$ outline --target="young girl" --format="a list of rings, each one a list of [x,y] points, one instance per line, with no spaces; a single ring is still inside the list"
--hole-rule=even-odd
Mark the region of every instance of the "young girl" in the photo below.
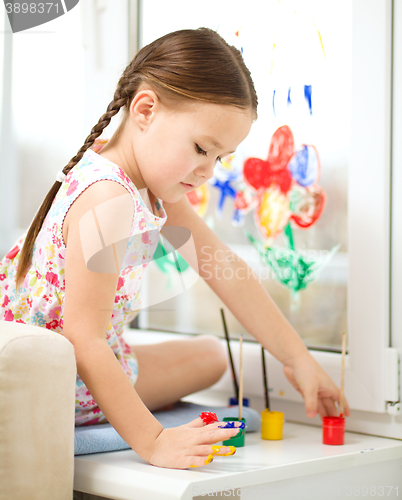
[[[162,225],[182,226],[191,230],[196,252],[196,259],[184,249],[183,254],[248,331],[283,364],[286,377],[304,397],[307,415],[335,415],[341,392],[315,361],[299,337],[272,301],[264,288],[243,261],[235,257],[192,209],[185,194],[210,179],[217,161],[234,151],[247,135],[256,116],[257,98],[251,77],[239,51],[228,44],[213,30],[183,30],[166,35],[141,49],[122,75],[112,101],[77,154],[59,174],[28,230],[0,263],[0,319],[42,326],[64,335],[74,345],[77,364],[76,425],[110,422],[123,438],[140,456],[154,465],[175,468],[204,465],[212,450],[212,445],[237,433],[237,429],[220,429],[218,423],[206,426],[200,419],[176,428],[164,429],[150,412],[177,401],[184,396],[208,387],[217,381],[226,370],[226,356],[218,340],[210,336],[131,348],[122,340],[123,327],[133,319],[141,305],[139,290],[143,268],[154,252]],[[124,114],[119,127],[108,143],[97,153],[90,148],[122,107]],[[116,241],[125,239],[123,254]],[[350,414],[346,403],[345,414]]]

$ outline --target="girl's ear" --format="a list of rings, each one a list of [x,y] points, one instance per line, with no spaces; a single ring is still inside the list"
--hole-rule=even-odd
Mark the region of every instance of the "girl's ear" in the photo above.
[[[139,127],[142,130],[146,129],[152,121],[159,106],[159,100],[157,96],[154,91],[150,90],[141,90],[136,94],[131,103],[130,108],[130,116]]]

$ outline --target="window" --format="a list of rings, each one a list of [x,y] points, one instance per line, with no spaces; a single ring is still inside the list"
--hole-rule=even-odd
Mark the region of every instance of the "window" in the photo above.
[[[316,282],[299,294],[300,304],[292,304],[288,292],[270,278],[263,280],[271,294],[310,348],[320,348],[313,354],[335,381],[340,381],[340,361],[339,350],[342,331],[346,328],[349,340],[346,367],[346,395],[354,411],[348,428],[365,432],[402,437],[394,419],[386,414],[385,388],[387,383],[385,356],[387,348],[401,344],[400,329],[393,332],[394,345],[390,340],[391,142],[391,114],[392,22],[397,22],[391,1],[376,2],[359,0],[336,2],[297,2],[298,10],[302,4],[315,16],[313,25],[319,26],[327,61],[320,61],[317,52],[311,52],[314,63],[310,73],[313,84],[313,114],[299,119],[287,107],[285,90],[288,84],[268,78],[278,2],[249,2],[246,9],[241,2],[205,2],[195,16],[187,3],[179,1],[168,3],[155,0],[143,3],[141,31],[143,44],[176,29],[204,26],[214,28],[231,43],[242,47],[245,60],[251,71],[260,98],[259,117],[249,136],[236,153],[240,162],[251,156],[266,159],[270,137],[279,125],[291,124],[297,143],[316,144],[322,167],[320,183],[327,192],[327,206],[321,220],[308,231],[294,233],[298,246],[313,250],[329,250],[339,243],[340,247]],[[141,311],[139,326],[157,330],[167,329],[189,333],[222,333],[219,311],[221,304],[201,281],[178,298]],[[224,241],[257,269],[263,269],[242,231],[231,226],[231,200],[227,200],[221,220],[215,216],[218,192],[210,186],[211,200],[205,219],[221,236]],[[270,367],[274,398],[285,408],[292,408],[292,420],[305,420],[299,396],[284,380],[279,364],[271,358]],[[262,386],[255,368],[259,361],[258,351],[251,343],[246,350],[250,371],[248,382],[249,396],[262,394]],[[229,326],[234,338],[243,330],[229,318]],[[279,104],[274,117],[272,110],[274,85],[279,89],[274,99]],[[299,83],[304,86],[307,77],[300,69]],[[230,390],[230,380],[225,380],[217,386]],[[153,276],[149,272],[147,289],[150,294]],[[396,253],[392,264],[400,265]],[[400,243],[400,231],[393,251]],[[157,23],[155,10],[163,23]],[[394,144],[394,155],[400,147]],[[399,286],[394,276],[394,289]],[[398,203],[394,192],[394,207]],[[283,243],[279,237],[275,244]]]

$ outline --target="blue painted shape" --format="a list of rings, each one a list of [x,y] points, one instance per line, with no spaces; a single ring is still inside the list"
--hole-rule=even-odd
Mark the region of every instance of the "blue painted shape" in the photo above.
[[[290,97],[291,91],[291,87],[289,87],[288,92],[287,100],[287,104],[288,106],[292,104],[291,98]]]
[[[235,199],[236,193],[235,188],[231,186],[230,182],[232,181],[232,177],[224,181],[214,178],[212,185],[220,190],[220,197],[218,202],[217,213],[218,217],[222,216],[223,205],[226,197],[228,196]]]
[[[272,103],[274,116],[276,116],[275,107],[275,98],[276,90],[274,90],[273,93]]]
[[[242,213],[240,209],[235,209],[233,213],[232,220],[232,225],[236,227],[242,226],[244,223],[245,217],[243,213]]]
[[[305,85],[304,88],[304,95],[309,107],[310,113],[312,116],[312,85]]]
[[[317,180],[319,165],[317,154],[315,149],[310,146],[303,145],[301,149],[296,152],[289,162],[288,167],[293,177],[301,186],[306,187],[310,186]]]
[[[235,424],[239,422],[235,421],[231,422],[227,422],[225,425],[221,426],[217,426],[220,428],[233,428],[244,429],[245,427],[245,422],[240,422],[242,423],[238,426],[235,426]]]

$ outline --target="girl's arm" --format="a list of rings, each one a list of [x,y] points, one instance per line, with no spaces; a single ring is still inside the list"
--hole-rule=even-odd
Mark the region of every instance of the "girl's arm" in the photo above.
[[[196,251],[196,257],[190,243],[185,245],[180,253],[216,293],[246,330],[284,365],[284,372],[290,382],[303,395],[308,416],[314,416],[318,410],[321,416],[337,414],[334,401],[339,401],[340,391],[311,355],[299,336],[283,315],[248,265],[226,246],[195,212],[185,196],[178,202],[173,204],[163,203],[168,217],[168,224],[187,227],[191,231]],[[345,415],[349,415],[349,408],[345,403]]]
[[[236,430],[205,428],[199,418],[191,424],[173,429],[164,429],[142,402],[106,340],[106,334],[112,315],[119,273],[89,271],[84,260],[85,246],[95,244],[96,239],[95,235],[88,239],[92,228],[85,226],[85,217],[91,217],[92,211],[106,201],[128,194],[124,187],[112,181],[100,181],[89,187],[76,201],[69,210],[63,229],[63,235],[66,243],[65,276],[66,282],[63,327],[63,334],[74,344],[78,373],[107,419],[122,437],[141,457],[155,465],[164,467],[185,468],[191,465],[203,465],[209,453],[202,454],[211,449],[211,444],[234,435]],[[107,234],[111,235],[116,229],[116,224],[121,226],[126,219],[131,223],[134,212],[133,205],[130,213],[123,216],[117,205],[116,211],[112,207],[106,211],[107,219],[99,221],[105,240]],[[85,231],[80,233],[80,222]],[[217,431],[213,436],[211,430]]]

